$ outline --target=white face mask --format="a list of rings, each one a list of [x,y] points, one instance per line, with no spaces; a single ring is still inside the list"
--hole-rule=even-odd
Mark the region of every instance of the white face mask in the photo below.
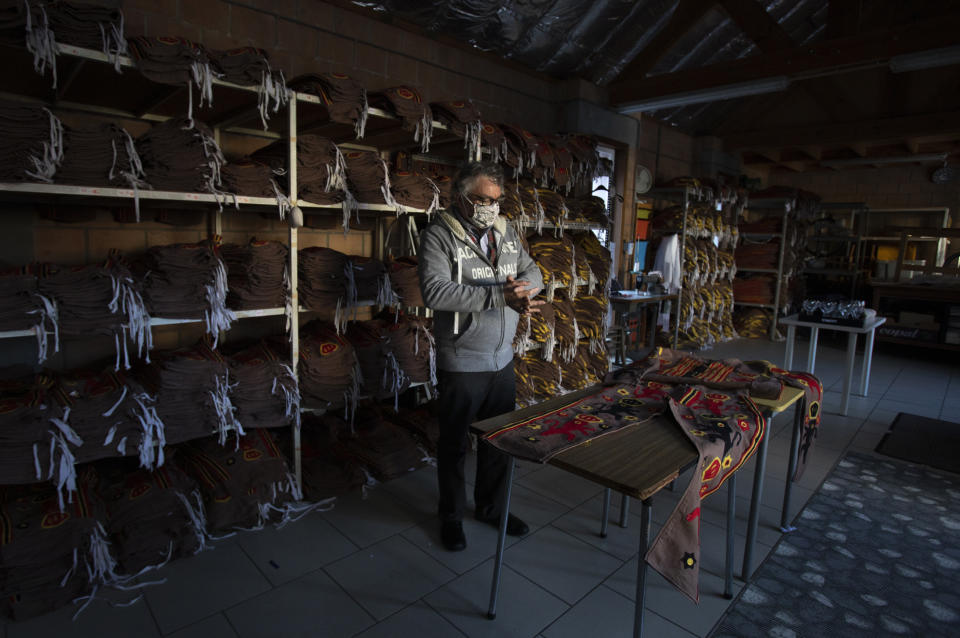
[[[486,229],[491,227],[499,214],[500,207],[498,202],[494,202],[486,205],[474,204],[466,197],[462,196],[467,206],[467,212],[472,208],[473,215],[466,217],[469,222],[476,227],[482,229]]]

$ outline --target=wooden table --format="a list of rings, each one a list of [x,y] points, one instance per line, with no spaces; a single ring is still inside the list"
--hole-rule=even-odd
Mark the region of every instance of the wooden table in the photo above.
[[[799,320],[796,314],[780,320],[780,324],[788,326],[785,355],[784,368],[788,370],[792,367],[794,347],[797,327],[809,327],[811,331],[808,353],[807,372],[814,374],[819,330],[830,330],[848,333],[848,338],[840,414],[846,416],[848,412],[850,391],[851,392],[854,363],[858,335],[865,334],[866,338],[863,366],[861,371],[860,396],[867,396],[876,328],[887,322],[885,317],[875,317],[862,327],[848,326]]]
[[[659,313],[663,301],[676,300],[678,294],[658,294],[637,293],[633,294],[611,294],[609,298],[611,306],[614,312],[617,335],[617,347],[615,351],[615,362],[619,365],[626,364],[626,350],[627,316],[636,306],[641,306],[653,311],[648,319],[650,325],[647,346],[655,346],[656,330],[657,324],[656,317]],[[676,349],[676,336],[675,334],[672,347]]]
[[[650,542],[651,501],[654,494],[673,481],[683,470],[696,463],[699,457],[695,447],[669,417],[661,416],[636,425],[629,426],[564,451],[551,458],[547,463],[591,481],[641,500],[641,525],[634,623],[634,637],[642,636],[646,566],[644,558]],[[594,387],[564,395],[524,409],[475,423],[471,426],[472,432],[482,435],[518,419],[532,418],[550,412],[601,390],[601,386]],[[511,461],[505,483],[505,494],[492,582],[488,618],[495,619],[513,477],[513,465]]]

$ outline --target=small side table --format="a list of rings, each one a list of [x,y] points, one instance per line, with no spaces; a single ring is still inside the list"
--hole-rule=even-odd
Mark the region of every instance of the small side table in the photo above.
[[[788,370],[792,367],[794,347],[797,327],[810,327],[811,333],[808,354],[807,372],[813,374],[815,369],[817,344],[820,330],[830,330],[848,333],[846,359],[840,415],[846,416],[848,412],[850,391],[851,391],[857,339],[860,334],[866,334],[866,339],[859,394],[864,397],[868,395],[868,390],[876,328],[886,322],[886,317],[876,317],[861,327],[846,326],[799,320],[796,314],[780,320],[780,324],[788,326],[785,355],[784,368]]]
[[[651,347],[655,345],[657,322],[657,317],[664,301],[674,301],[678,298],[676,294],[625,293],[627,294],[610,294],[609,299],[611,307],[614,312],[617,338],[617,343],[615,353],[615,361],[617,365],[626,365],[626,357],[627,315],[638,306],[646,308],[648,312],[649,333],[647,346]],[[676,339],[674,339],[672,348],[676,349]]]

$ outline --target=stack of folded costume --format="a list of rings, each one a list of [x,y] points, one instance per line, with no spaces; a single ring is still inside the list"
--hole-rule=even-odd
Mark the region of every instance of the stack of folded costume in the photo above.
[[[590,223],[608,226],[611,224],[606,205],[601,198],[594,196],[577,198],[567,198],[565,202],[568,209],[568,220],[573,221]]]
[[[606,329],[606,318],[608,303],[607,298],[597,295],[588,295],[580,294],[574,302],[574,307],[578,331],[581,338],[589,338],[595,348],[605,348],[604,344]]]
[[[266,131],[270,112],[276,113],[282,105],[287,104],[288,96],[282,71],[272,69],[266,51],[255,47],[243,47],[225,51],[209,50],[208,55],[216,76],[225,81],[244,86],[258,86],[258,109],[264,129]]]
[[[58,443],[63,432],[51,424],[50,419],[63,417],[63,411],[56,406],[52,391],[56,380],[47,375],[30,376],[0,381],[0,405],[4,406],[0,414],[0,485],[32,483],[52,478],[60,458],[66,458],[71,467],[73,463],[72,451],[78,444],[74,442],[72,448],[66,445],[51,452],[51,437]]]
[[[744,338],[766,338],[770,335],[770,331],[772,324],[772,317],[770,311],[759,308],[737,308],[734,313],[733,320],[734,327],[738,335]]]
[[[389,172],[386,162],[376,152],[353,150],[345,154],[347,176],[350,189],[358,201],[367,203],[382,204],[396,206],[391,190]]]
[[[407,430],[390,422],[378,409],[370,407],[358,409],[355,427],[355,436],[343,439],[343,445],[345,452],[351,455],[377,479],[382,482],[396,478],[423,466],[426,461],[425,450],[421,450],[413,434]]]
[[[247,245],[226,244],[220,247],[220,253],[227,271],[228,292],[226,301],[229,308],[236,310],[275,308],[283,307],[287,304],[288,292],[287,271],[288,249],[285,243],[274,241],[259,241],[252,238]]]
[[[377,399],[381,399],[406,389],[409,385],[409,381],[399,368],[395,358],[390,350],[385,322],[381,320],[351,322],[346,333],[346,337],[353,347],[358,361],[362,379],[360,387],[362,395]]]
[[[761,243],[742,243],[736,247],[735,254],[735,259],[737,268],[749,269],[777,269],[780,250],[780,242],[777,240]]]
[[[59,351],[59,337],[56,306],[52,300],[42,296],[38,288],[38,274],[43,270],[42,266],[34,264],[19,268],[0,271],[0,331],[33,330],[37,333],[38,353],[38,363],[42,363],[46,360],[49,347],[53,345],[55,351]],[[51,333],[49,342],[46,333]]]
[[[313,203],[327,205],[344,202],[346,214],[355,203],[346,183],[346,167],[343,155],[332,141],[322,136],[311,134],[304,134],[297,137],[297,197]],[[253,153],[253,159],[265,163],[278,175],[286,173],[289,157],[289,144],[285,141],[277,141]],[[287,193],[288,180],[284,177],[277,181]]]
[[[253,158],[246,157],[225,164],[221,169],[221,176],[223,188],[229,192],[251,197],[279,197],[283,195],[283,191],[276,182],[274,172],[268,164]]]
[[[413,133],[414,141],[420,142],[420,150],[424,153],[428,153],[433,129],[433,116],[430,105],[424,101],[417,89],[407,86],[397,86],[370,93],[369,98],[370,104],[393,114],[401,119],[403,129]]]
[[[281,354],[268,343],[261,341],[227,357],[231,386],[230,390],[231,402],[236,409],[235,416],[244,429],[280,427],[298,423],[300,412],[300,396],[297,380],[286,358],[281,358]]]
[[[388,269],[392,289],[398,299],[400,305],[411,307],[423,307],[425,304],[423,300],[419,282],[418,265],[417,257],[411,256],[391,260]]]
[[[773,275],[755,274],[753,275],[738,277],[733,283],[733,291],[736,302],[743,303],[772,304],[774,301],[776,286],[776,277]]]
[[[502,192],[503,201],[500,206],[500,215],[508,220],[515,221],[526,221],[526,211],[517,187],[513,183],[508,181],[504,185]]]
[[[308,414],[304,415],[301,433],[301,450],[303,491],[306,501],[317,501],[346,494],[359,489],[366,484],[366,474],[355,458],[345,452],[340,440],[349,436],[351,425],[333,414],[316,415]],[[292,445],[291,436],[287,431],[277,431],[279,444],[283,446]]]
[[[555,315],[555,360],[571,361],[576,355],[579,339],[583,336],[578,325],[576,308],[573,301],[568,300],[565,296],[557,295],[552,302]]]
[[[555,135],[549,137],[549,143],[553,151],[554,166],[552,178],[554,183],[558,190],[563,189],[565,193],[569,194],[573,184],[573,169],[574,157],[568,147],[567,138]]]
[[[535,352],[528,352],[522,357],[525,365],[525,381],[529,386],[529,391],[533,398],[533,403],[540,402],[556,396],[560,393],[562,378],[561,370],[557,357],[552,361],[545,361]]]
[[[158,400],[155,406],[159,418],[164,424],[166,443],[172,444],[217,434],[221,445],[225,444],[229,433],[241,430],[231,398],[230,386],[233,382],[229,375],[227,363],[219,353],[202,342],[190,348],[154,352],[152,363],[136,370],[136,377],[148,392]]]
[[[77,336],[100,335],[112,337],[116,348],[116,369],[130,367],[131,345],[135,356],[149,360],[149,351],[152,346],[150,315],[139,284],[125,263],[114,255],[105,264],[69,267],[49,266],[37,283],[40,294],[56,303],[59,334]]]
[[[537,402],[534,396],[533,384],[526,363],[526,357],[528,353],[514,354],[513,364],[516,383],[515,381],[516,403],[518,407],[527,407]]]
[[[65,509],[60,506],[55,488],[48,484],[0,487],[0,518],[3,522],[3,534],[0,538],[0,612],[19,621],[34,617],[64,606],[90,592],[94,586],[113,576],[108,543],[99,522],[104,516],[89,490],[82,483],[73,500]]]
[[[321,247],[312,247],[299,250],[298,279],[299,294],[301,304],[308,309],[320,311],[335,310],[335,324],[339,332],[345,328],[347,317],[346,310],[355,293],[354,288],[349,283],[352,270],[347,256],[333,249]]]
[[[505,158],[506,163],[515,169],[517,175],[531,175],[536,162],[536,156],[538,141],[536,137],[528,131],[506,124],[499,125],[504,133],[507,145],[507,152]]]
[[[106,527],[117,562],[124,572],[134,574],[149,566],[161,565],[170,560],[193,555],[203,548],[205,530],[196,528],[195,512],[200,510],[192,494],[197,490],[197,484],[173,462],[152,471],[137,468],[136,464],[124,459],[97,464],[96,492],[107,512]]]
[[[588,262],[596,285],[605,290],[610,277],[610,271],[612,258],[609,249],[601,243],[592,232],[577,234],[574,239],[575,248],[578,255],[584,255]]]
[[[583,389],[597,382],[596,377],[582,348],[578,346],[577,355],[568,361],[560,361],[559,364],[561,372],[562,386],[565,390],[570,391]]]
[[[355,305],[359,301],[375,301],[377,305],[393,305],[396,301],[392,290],[390,278],[387,273],[387,268],[383,262],[374,258],[355,255],[350,255],[348,259],[350,275],[354,290],[350,305]]]
[[[37,181],[51,183],[64,157],[63,125],[60,120],[44,107],[18,102],[0,101],[0,134],[4,140],[4,151],[0,157],[0,182]]]
[[[456,101],[432,102],[430,106],[434,117],[446,126],[449,132],[459,137],[463,138],[468,157],[475,158],[480,146],[482,129],[483,125],[480,112],[470,100],[454,100]]]
[[[279,449],[268,431],[255,429],[239,438],[238,445],[221,446],[212,438],[198,440],[179,446],[175,460],[177,465],[197,483],[203,503],[207,531],[228,531],[240,528],[258,528],[271,518],[272,512],[283,511],[283,505],[297,499],[295,482]]]
[[[436,454],[440,431],[439,421],[436,414],[436,406],[435,401],[411,408],[407,407],[401,408],[395,413],[390,415],[389,420],[394,424],[404,428],[413,433],[418,442],[431,454]]]
[[[304,403],[311,407],[345,406],[345,418],[350,419],[359,393],[360,372],[353,346],[346,338],[340,335],[334,325],[328,322],[315,320],[302,327],[300,333],[300,360],[299,373],[300,387]]]
[[[125,129],[114,123],[99,124],[64,127],[64,158],[54,177],[56,183],[67,184],[111,187],[150,188],[144,180],[144,171],[133,139]]]
[[[154,126],[137,138],[136,147],[148,182],[157,190],[210,193],[226,199],[226,194],[223,189],[221,170],[226,161],[210,129],[204,124],[198,121],[174,118]]]
[[[534,152],[532,171],[532,175],[535,182],[543,187],[547,187],[554,177],[555,167],[555,154],[552,147],[545,137],[533,136],[528,131],[523,131],[523,135],[531,135],[533,138],[535,151]]]
[[[552,190],[544,188],[538,188],[537,192],[540,203],[543,208],[546,220],[553,224],[557,228],[562,230],[567,220],[567,209],[562,196]]]
[[[552,360],[556,341],[555,324],[556,320],[555,307],[551,304],[544,304],[539,307],[539,312],[527,316],[521,314],[513,344],[515,353],[522,355],[535,344],[539,345],[539,356],[545,360]]]
[[[573,164],[572,169],[574,179],[579,182],[589,184],[597,173],[599,162],[599,157],[597,151],[597,140],[584,135],[570,135],[567,139],[567,146],[573,157]]]
[[[200,44],[192,42],[182,37],[160,37],[138,36],[127,39],[131,56],[134,60],[139,71],[149,80],[162,84],[188,87],[188,109],[185,122],[177,122],[175,126],[193,126],[194,85],[196,85],[199,108],[213,103],[213,79],[217,73],[211,63],[208,51]]]
[[[327,110],[331,121],[353,125],[357,139],[363,138],[368,112],[366,89],[357,81],[344,73],[335,72],[320,74],[305,74],[292,79],[288,84],[289,88],[317,96],[321,99]]]
[[[556,237],[540,235],[534,235],[528,238],[529,253],[540,269],[548,301],[553,299],[555,291],[559,288],[567,288],[570,298],[575,298],[577,282],[575,276],[574,246],[567,236]]]
[[[143,296],[150,315],[159,317],[203,319],[207,333],[214,337],[214,347],[220,330],[227,330],[235,317],[226,304],[228,279],[227,272],[218,247],[208,241],[193,243],[150,247],[137,267],[142,274]]]
[[[53,31],[57,42],[95,50],[101,50],[113,60],[119,56],[127,54],[127,41],[124,35],[124,16],[120,9],[86,4],[73,4],[60,0],[56,2],[35,3],[44,7],[49,18],[50,27]]]
[[[438,189],[439,205],[440,209],[446,209],[450,207],[453,196],[452,187],[453,189],[453,178],[448,175],[440,175],[432,178],[432,180]]]
[[[440,207],[439,190],[436,184],[426,176],[405,171],[394,171],[390,177],[391,192],[396,203],[402,206],[424,210],[428,216]]]
[[[683,221],[683,206],[673,206],[654,212],[650,220],[650,230],[656,233],[678,233],[682,231]]]
[[[498,124],[487,122],[482,122],[481,129],[481,139],[483,146],[490,150],[490,160],[495,163],[505,162],[508,150],[507,141],[503,130]]]
[[[405,315],[400,315],[395,323],[387,322],[387,329],[390,348],[404,374],[414,383],[427,383],[436,387],[436,356],[434,339],[427,319]]]
[[[156,397],[150,395],[134,380],[121,373],[106,370],[67,372],[59,376],[52,393],[58,404],[58,410],[67,416],[62,420],[84,442],[72,450],[77,464],[110,457],[136,456],[140,467],[151,470],[164,464],[165,427],[156,409]]]
[[[546,213],[542,203],[540,202],[538,190],[528,179],[517,183],[517,193],[520,203],[520,208],[525,221],[536,224],[538,232],[542,230],[543,223],[546,221]]]

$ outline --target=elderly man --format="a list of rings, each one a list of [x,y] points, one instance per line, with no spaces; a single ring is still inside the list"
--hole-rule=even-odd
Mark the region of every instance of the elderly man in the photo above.
[[[543,286],[540,270],[523,247],[516,231],[498,216],[504,176],[498,164],[471,161],[462,166],[453,182],[453,199],[449,212],[441,212],[420,237],[419,269],[421,289],[426,305],[435,311],[434,328],[438,354],[438,369],[440,437],[438,447],[439,511],[442,543],[450,551],[460,551],[467,546],[462,524],[466,500],[464,466],[470,423],[512,411],[515,406],[515,384],[512,343],[520,315],[535,312],[542,301],[532,299]],[[498,527],[502,513],[502,496],[509,458],[483,441],[478,448],[474,495],[476,519]],[[517,536],[528,533],[527,524],[510,514],[506,533]]]

